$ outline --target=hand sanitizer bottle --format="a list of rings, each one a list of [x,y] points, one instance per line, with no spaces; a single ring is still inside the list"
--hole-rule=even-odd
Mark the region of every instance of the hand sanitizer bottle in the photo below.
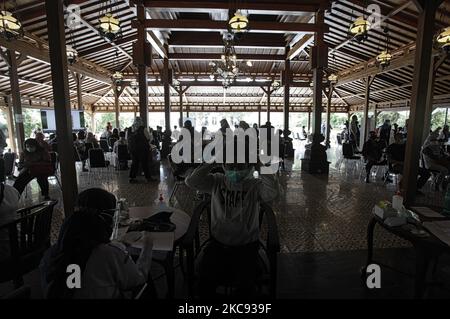
[[[392,201],[392,207],[396,210],[400,212],[403,208],[403,197],[402,197],[400,192],[398,192],[393,196]]]
[[[167,206],[164,200],[162,192],[159,196],[158,205],[158,211],[163,211],[167,209]]]

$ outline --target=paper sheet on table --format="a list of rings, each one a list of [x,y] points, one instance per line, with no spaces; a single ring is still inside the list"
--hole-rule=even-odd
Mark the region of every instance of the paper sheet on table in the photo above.
[[[445,218],[447,217],[439,213],[434,211],[427,207],[411,207],[411,210],[420,215],[429,218]]]
[[[435,221],[433,222],[427,222],[423,223],[423,227],[424,227],[439,239],[443,242],[450,246],[450,221]]]
[[[153,250],[158,251],[172,251],[173,249],[174,237],[174,232],[147,232],[153,239]],[[131,244],[131,247],[135,248],[142,249],[143,245],[143,238],[141,238],[141,239]]]

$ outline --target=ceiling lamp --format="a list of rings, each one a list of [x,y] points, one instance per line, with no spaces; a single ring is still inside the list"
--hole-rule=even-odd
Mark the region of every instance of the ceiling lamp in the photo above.
[[[338,78],[337,74],[333,73],[331,73],[328,77],[328,81],[332,84],[336,84],[338,80]]]
[[[349,29],[349,36],[353,39],[354,39],[358,42],[363,42],[367,39],[369,30],[371,25],[370,22],[363,17],[358,17],[351,25]]]
[[[386,50],[384,50],[376,57],[376,61],[377,65],[381,67],[381,68],[385,68],[390,65],[390,63],[392,59],[392,55]]]
[[[76,62],[76,61],[78,57],[78,52],[70,45],[66,45],[66,50],[67,60],[70,65],[71,65]]]
[[[232,41],[229,36],[225,36],[224,41],[224,47],[223,52],[221,55],[221,60],[216,62],[210,61],[209,65],[211,68],[211,78],[217,78],[222,81],[224,87],[227,88],[232,84],[237,76],[240,72],[240,69],[237,60],[235,49],[233,45]]]
[[[436,39],[436,43],[439,48],[445,52],[448,53],[450,52],[450,27],[448,27],[441,30],[441,32],[437,35]]]
[[[236,33],[240,33],[248,31],[249,22],[248,18],[244,15],[242,14],[240,10],[237,10],[232,18],[228,21],[228,25],[231,32]]]
[[[130,83],[130,87],[135,91],[137,91],[139,87],[139,83],[136,81],[134,80]]]
[[[112,76],[112,77],[114,84],[118,86],[122,84],[123,78],[123,73],[119,71],[116,71]]]
[[[116,18],[109,12],[102,16],[99,20],[100,23],[99,28],[100,34],[105,37],[112,41],[116,39],[120,34],[121,30],[120,21]]]
[[[14,17],[11,12],[7,11],[0,11],[0,35],[7,40],[10,40],[19,38],[23,36],[23,29],[21,24],[19,20]]]

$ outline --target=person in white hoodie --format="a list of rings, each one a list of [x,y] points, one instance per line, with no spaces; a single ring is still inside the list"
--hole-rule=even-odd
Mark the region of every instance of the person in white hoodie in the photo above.
[[[278,195],[278,182],[275,175],[268,174],[260,175],[259,179],[253,176],[257,164],[246,163],[238,164],[223,164],[224,173],[211,173],[211,170],[222,164],[204,164],[196,168],[185,181],[188,186],[200,192],[211,194],[211,239],[205,249],[200,265],[200,296],[206,298],[214,298],[218,285],[226,278],[233,278],[233,282],[237,283],[236,295],[249,297],[254,293],[257,269],[259,229],[259,221],[260,203],[273,201]]]

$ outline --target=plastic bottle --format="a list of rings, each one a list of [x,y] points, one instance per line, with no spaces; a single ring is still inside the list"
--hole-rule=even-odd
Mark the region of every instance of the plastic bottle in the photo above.
[[[167,209],[167,204],[166,204],[162,193],[161,195],[160,193],[159,197],[157,207],[158,205],[158,211],[163,211]]]
[[[443,213],[447,215],[450,215],[450,183],[447,187],[446,193],[444,199],[444,206]]]
[[[393,196],[392,197],[392,208],[393,208],[398,211],[402,211],[403,207],[403,198],[399,191]]]

